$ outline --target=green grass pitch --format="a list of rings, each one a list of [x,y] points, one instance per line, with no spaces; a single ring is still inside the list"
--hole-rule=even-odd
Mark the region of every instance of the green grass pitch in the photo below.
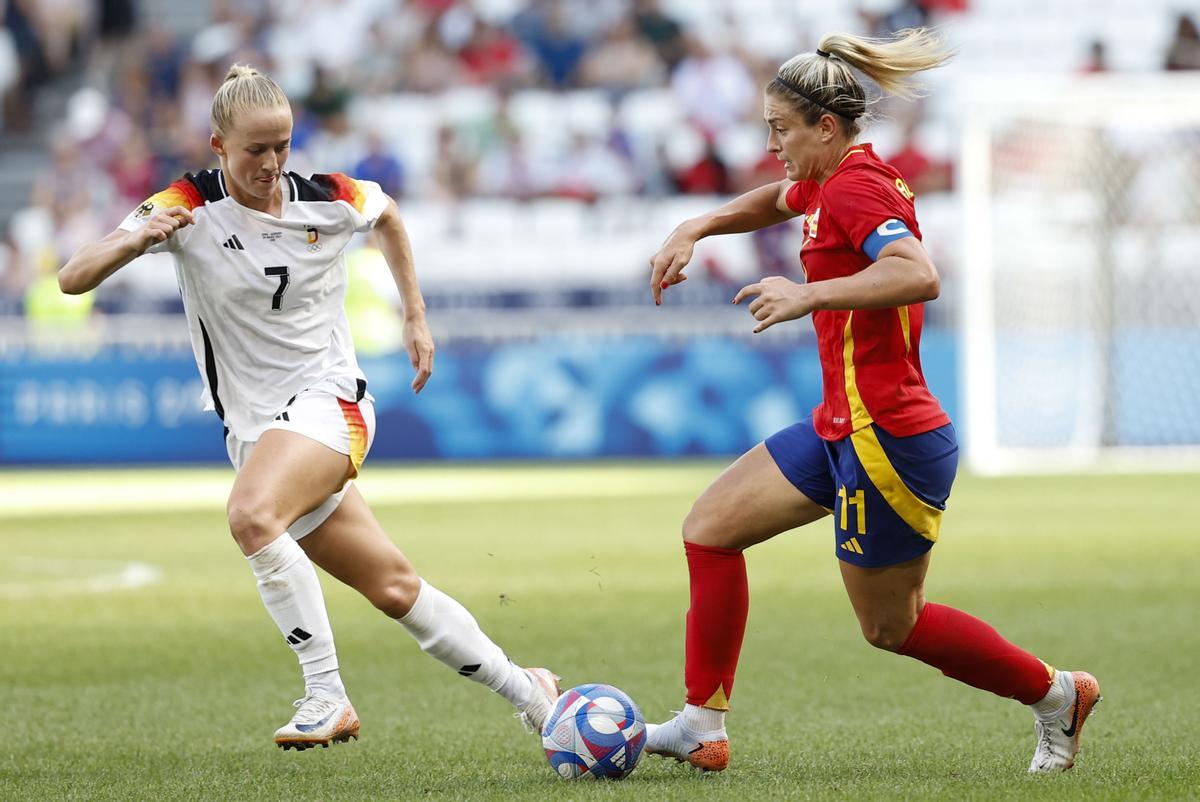
[[[362,719],[362,741],[325,750],[282,753],[269,740],[301,690],[295,659],[261,606],[249,571],[227,533],[217,489],[228,484],[228,471],[0,472],[10,511],[0,513],[0,704],[6,728],[0,751],[0,799],[740,799],[1195,799],[1200,787],[1200,691],[1194,677],[1200,660],[1200,527],[1189,503],[1200,486],[1197,475],[1056,477],[991,480],[960,476],[932,562],[927,597],[980,615],[1016,642],[1063,668],[1085,668],[1099,677],[1105,700],[1087,726],[1079,765],[1066,775],[1029,777],[1025,771],[1033,746],[1031,714],[1021,706],[957,684],[915,661],[873,650],[862,640],[839,580],[827,521],[788,534],[748,551],[752,609],[730,719],[734,760],[725,774],[703,777],[650,757],[622,784],[564,783],[551,774],[535,737],[525,734],[503,701],[421,654],[405,632],[347,589],[323,577],[346,683]],[[369,465],[362,487],[387,529],[429,580],[464,602],[517,662],[549,665],[571,684],[604,680],[626,689],[654,721],[682,703],[682,644],[688,580],[677,531],[692,499],[720,469],[714,462],[688,464],[396,468]],[[135,489],[157,510],[116,512],[70,504],[86,487],[100,499]],[[106,591],[104,581],[132,561],[160,571],[158,582]],[[174,508],[159,484],[210,489],[201,501]],[[33,487],[62,502],[19,508]]]

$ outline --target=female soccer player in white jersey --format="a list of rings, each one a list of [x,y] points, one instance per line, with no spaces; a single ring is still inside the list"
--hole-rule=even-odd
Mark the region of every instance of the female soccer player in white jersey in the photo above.
[[[743,549],[832,513],[842,579],[864,636],[873,646],[917,659],[964,683],[1032,706],[1038,738],[1030,772],[1066,770],[1074,763],[1084,722],[1100,696],[1098,682],[1087,672],[1056,671],[972,615],[924,599],[924,579],[957,466],[957,446],[953,426],[922,378],[919,352],[924,302],[938,297],[938,272],[921,244],[912,194],[902,176],[858,139],[867,98],[852,66],[887,91],[908,95],[908,78],[949,58],[938,39],[925,30],[912,30],[889,42],[838,35],[825,36],[816,52],[793,56],[766,87],[764,103],[768,150],[785,164],[786,179],[748,192],[713,212],[681,224],[652,259],[651,291],[659,303],[663,290],[680,281],[697,240],[708,235],[752,231],[803,215],[804,240],[800,254],[807,281],[801,285],[776,276],[743,288],[733,301],[749,300],[757,331],[812,314],[823,377],[823,400],[811,417],[780,431],[742,456],[701,495],[682,526],[692,590],[687,620],[685,674],[688,701],[679,717],[648,729],[647,751],[684,760],[703,770],[724,770],[730,758],[724,723],[747,617],[748,591]]]
[[[206,386],[206,401],[224,421],[227,450],[238,473],[227,506],[230,531],[250,564],[264,604],[301,664],[306,691],[293,718],[273,736],[279,747],[300,749],[358,738],[359,721],[340,678],[333,636],[313,563],[360,592],[380,610],[400,623],[429,655],[507,698],[528,726],[538,731],[558,694],[557,677],[544,668],[517,668],[460,604],[425,581],[384,532],[351,480],[357,475],[374,435],[373,404],[355,357],[343,305],[346,283],[343,253],[354,232],[375,231],[405,305],[404,343],[416,373],[411,389],[418,393],[432,374],[434,352],[408,239],[396,205],[376,184],[336,174],[305,177],[285,171],[293,122],[288,100],[275,82],[249,67],[234,65],[213,99],[211,148],[219,156],[220,169],[190,174],[147,200],[102,241],[81,248],[58,273],[64,293],[88,292],[141,253],[166,251],[173,254],[194,353]]]

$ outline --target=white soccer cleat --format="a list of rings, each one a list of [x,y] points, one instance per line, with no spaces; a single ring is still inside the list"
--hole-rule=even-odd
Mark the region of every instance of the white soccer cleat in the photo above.
[[[724,728],[708,732],[698,733],[691,730],[683,722],[681,716],[677,716],[661,724],[647,724],[647,738],[645,749],[647,753],[688,763],[701,772],[722,772],[729,763],[730,751],[727,733]]]
[[[1062,713],[1052,718],[1044,719],[1040,717],[1035,719],[1035,732],[1037,736],[1037,745],[1029,769],[1030,773],[1065,771],[1071,769],[1080,748],[1080,735],[1085,722],[1101,699],[1098,681],[1091,675],[1083,671],[1069,672],[1059,671],[1056,676],[1056,681],[1061,677],[1074,691]]]
[[[559,685],[560,678],[548,669],[539,667],[522,669],[531,680],[533,691],[530,701],[519,708],[518,717],[528,730],[540,735],[547,718],[553,709],[561,693]]]
[[[290,721],[275,732],[274,742],[284,750],[294,748],[301,751],[317,746],[327,747],[332,743],[348,742],[351,738],[358,739],[360,723],[355,710],[347,698],[337,699],[321,695],[310,695],[294,702],[297,711]]]

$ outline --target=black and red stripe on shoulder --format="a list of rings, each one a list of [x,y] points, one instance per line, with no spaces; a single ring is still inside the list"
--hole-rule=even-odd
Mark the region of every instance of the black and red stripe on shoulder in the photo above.
[[[366,194],[358,181],[342,173],[324,174],[315,174],[306,179],[295,173],[288,173],[296,184],[300,201],[332,202],[344,201],[361,212],[366,199]]]
[[[228,196],[223,179],[219,170],[214,169],[201,171],[197,173],[187,173],[180,182],[186,182],[191,184],[202,200],[201,203],[218,201]]]
[[[147,209],[180,206],[192,210],[209,202],[219,200],[226,196],[217,170],[209,170],[194,174],[190,173],[171,183],[168,187],[152,196],[141,208]]]
[[[148,216],[155,208],[162,209],[167,209],[177,206],[182,206],[190,211],[204,204],[205,200],[195,186],[185,178],[173,182],[166,188],[152,195],[139,209],[139,213],[143,212]]]

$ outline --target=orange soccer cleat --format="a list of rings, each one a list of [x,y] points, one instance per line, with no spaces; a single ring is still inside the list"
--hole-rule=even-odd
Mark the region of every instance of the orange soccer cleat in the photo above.
[[[1055,682],[1063,682],[1068,692],[1068,702],[1060,712],[1050,717],[1038,717],[1035,721],[1035,730],[1038,739],[1036,749],[1029,768],[1030,773],[1065,771],[1072,768],[1080,748],[1080,737],[1084,724],[1102,698],[1097,680],[1090,674],[1080,671],[1073,672],[1057,671]]]
[[[728,766],[730,754],[728,737],[724,729],[701,733],[691,731],[678,715],[662,724],[647,724],[647,740],[645,749],[647,753],[688,763],[701,772],[721,772]]]

